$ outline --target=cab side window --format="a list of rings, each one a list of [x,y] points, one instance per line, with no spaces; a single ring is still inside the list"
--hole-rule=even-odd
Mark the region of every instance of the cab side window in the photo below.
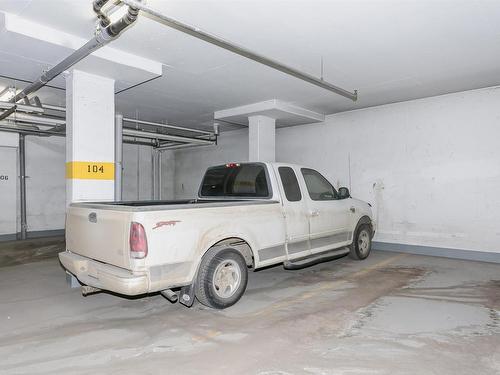
[[[300,189],[296,175],[292,168],[288,167],[279,167],[278,169],[281,180],[284,190],[286,198],[289,202],[293,202],[300,201],[302,198]]]
[[[312,169],[302,168],[301,171],[304,178],[309,195],[311,199],[317,201],[332,200],[339,199],[336,191],[329,181],[318,172]]]

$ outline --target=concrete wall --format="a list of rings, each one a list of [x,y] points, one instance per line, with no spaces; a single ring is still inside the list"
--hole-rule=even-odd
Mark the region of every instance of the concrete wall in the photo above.
[[[151,147],[127,144],[123,144],[123,149],[123,185],[122,200],[147,200],[152,199],[153,190],[152,169],[152,162]]]
[[[38,137],[26,136],[26,173],[27,177],[26,182],[27,219],[28,227],[28,231],[40,231],[62,229],[65,223],[65,196],[66,192],[65,181],[65,139],[60,137],[42,138]]]
[[[18,208],[17,195],[19,191],[18,170],[18,138],[17,134],[11,133],[5,133],[0,139],[0,235],[10,234],[17,232],[17,220]]]
[[[337,186],[350,186],[352,195],[372,203],[379,227],[375,240],[384,242],[494,252],[500,252],[500,148],[497,143],[500,138],[500,88],[489,88],[375,107],[328,116],[324,123],[278,129],[276,137],[276,156],[278,161],[309,165],[322,171]],[[209,165],[248,158],[247,132],[243,130],[222,134],[218,147],[176,151],[175,186],[176,197],[190,197],[195,195],[204,169]]]
[[[161,177],[160,175],[161,183],[161,192],[159,198],[163,200],[171,200],[175,198],[175,153],[172,151],[163,151],[161,158]]]
[[[26,172],[28,177],[26,181],[27,195],[27,213],[28,231],[43,231],[64,229],[65,219],[65,138],[55,137],[45,138],[29,136],[26,139]],[[123,199],[135,200],[140,199],[152,199],[152,170],[151,147],[124,144],[124,158]],[[17,136],[10,133],[0,132],[0,145],[18,146]],[[0,195],[0,207],[4,207],[13,200],[19,200],[18,195]],[[19,231],[19,203],[17,203],[17,219],[17,223],[8,227],[15,228]],[[2,231],[0,235],[13,234]]]

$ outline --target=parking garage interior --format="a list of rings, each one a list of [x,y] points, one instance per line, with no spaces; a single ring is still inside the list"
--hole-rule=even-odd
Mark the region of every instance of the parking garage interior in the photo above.
[[[338,0],[225,1],[221,0],[0,0],[0,374],[245,374],[274,375],[309,374],[500,374],[500,127],[500,2],[491,0],[466,1]],[[188,288],[198,282],[198,270],[191,284],[174,285],[138,295],[125,295],[80,278],[61,263],[60,253],[78,252],[71,218],[79,204],[108,205],[138,216],[144,211],[167,212],[148,234],[150,257],[170,249],[154,245],[151,232],[181,228],[168,212],[193,204],[192,237],[208,222],[222,220],[227,211],[196,211],[203,202],[201,183],[209,167],[237,168],[248,163],[269,166],[263,198],[275,203],[281,189],[272,184],[274,165],[317,169],[333,188],[332,204],[340,203],[340,189],[347,187],[348,198],[370,205],[371,252],[361,261],[348,256],[295,258],[307,266],[290,267],[292,251],[287,242],[280,262],[260,263],[259,249],[230,239],[215,244],[229,244],[242,254],[249,270],[246,290],[235,304],[223,309],[207,306],[203,296]],[[353,254],[360,225],[350,232],[340,255]],[[105,243],[119,234],[110,230],[91,243]],[[212,249],[199,246],[200,263]],[[221,203],[226,209],[239,197],[229,196]],[[319,210],[305,213],[304,220],[322,214]],[[233,223],[250,215],[242,208]],[[256,237],[270,236],[271,224]],[[222,224],[211,231],[222,232],[228,229]],[[125,248],[134,247],[127,233]],[[179,303],[189,293],[191,304]],[[106,264],[98,257],[89,261]],[[314,237],[305,240],[311,248]]]

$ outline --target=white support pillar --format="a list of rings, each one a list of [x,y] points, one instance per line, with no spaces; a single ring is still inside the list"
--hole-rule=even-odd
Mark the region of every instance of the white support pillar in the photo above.
[[[115,194],[114,180],[115,176],[115,120],[114,97],[114,80],[80,71],[74,69],[66,78],[66,133],[66,198],[67,204],[78,201],[99,201],[114,200]]]
[[[249,161],[256,162],[256,161],[269,162],[275,162],[275,119],[267,116],[260,115],[248,116],[249,124]]]
[[[115,125],[114,92],[114,80],[80,71],[74,69],[66,78],[66,203],[81,201],[95,201],[114,200],[115,194],[114,180],[115,176]],[[73,288],[81,286],[74,276],[67,272],[67,283]]]

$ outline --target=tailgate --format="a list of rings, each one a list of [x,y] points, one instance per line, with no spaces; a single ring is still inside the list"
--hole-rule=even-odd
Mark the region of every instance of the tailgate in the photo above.
[[[79,207],[69,207],[67,212],[66,225],[66,248],[71,252],[119,267],[130,269],[129,246],[129,232],[131,213],[129,212],[109,209],[87,208],[80,204]]]

